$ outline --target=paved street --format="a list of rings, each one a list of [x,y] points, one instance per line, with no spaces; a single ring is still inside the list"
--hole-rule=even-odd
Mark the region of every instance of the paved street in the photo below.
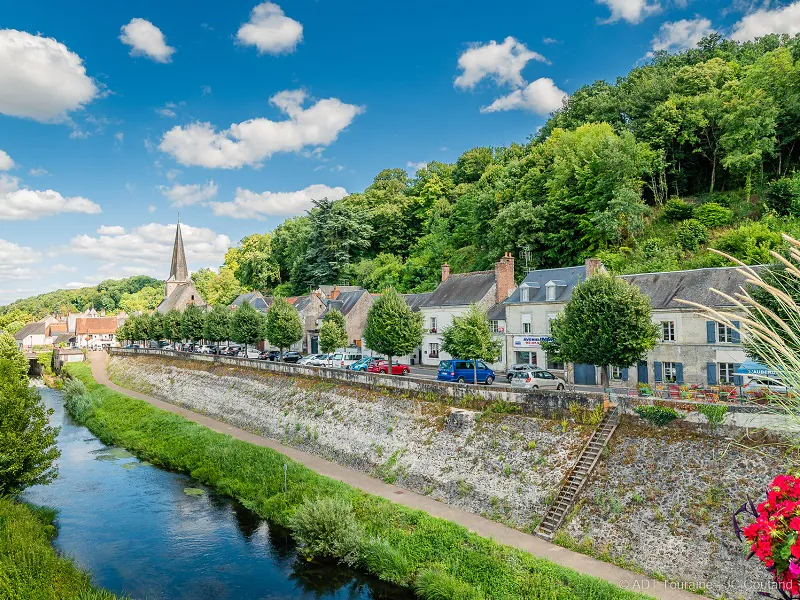
[[[437,379],[437,368],[427,366],[413,365],[410,368],[412,376],[430,379]],[[594,392],[599,393],[603,391],[601,386],[591,386],[579,385],[575,387],[575,391],[588,392]],[[505,373],[497,373],[498,379],[493,385],[493,387],[511,387],[506,384]]]

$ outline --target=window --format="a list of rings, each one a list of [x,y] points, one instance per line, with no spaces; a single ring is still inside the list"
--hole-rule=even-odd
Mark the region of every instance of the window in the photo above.
[[[516,364],[530,364],[537,365],[537,356],[536,352],[520,351],[515,351],[516,359]]]
[[[557,318],[557,314],[551,313],[547,315],[547,329],[548,333],[552,333],[552,321],[556,319]]]
[[[431,333],[436,333],[437,331],[437,318],[432,316],[431,318],[430,316],[430,329]]]
[[[520,301],[523,302],[528,302],[529,300],[529,288],[525,285],[524,285],[520,287]]]
[[[496,320],[492,320],[491,322],[490,320],[490,328],[493,333],[498,333],[500,330],[499,323],[500,322]]]
[[[546,288],[546,301],[550,302],[555,301],[556,297],[556,286],[554,285],[547,285]]]
[[[677,382],[677,363],[673,362],[663,362],[663,376],[665,382]]]
[[[675,328],[675,321],[661,321],[662,341],[672,342],[676,341]]]
[[[529,322],[525,322],[522,324],[523,328],[523,334],[527,334],[531,333],[531,323]]]
[[[734,383],[735,364],[731,363],[719,363],[719,383],[724,384],[730,384]]]
[[[438,358],[439,352],[439,344],[437,343],[430,343],[429,346],[429,357],[434,358]]]
[[[546,365],[548,369],[559,370],[564,370],[564,363],[562,362],[551,361],[549,355],[547,355],[546,360]]]
[[[717,341],[720,343],[733,343],[733,335],[734,331],[729,327],[721,323],[717,323]]]
[[[611,379],[614,379],[619,380],[623,379],[622,371],[622,367],[612,366],[611,369]]]

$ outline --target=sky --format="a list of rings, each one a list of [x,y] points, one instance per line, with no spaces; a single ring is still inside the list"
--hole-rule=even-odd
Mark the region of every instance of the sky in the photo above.
[[[93,285],[105,279],[144,274],[163,279],[168,275],[175,224],[180,216],[190,270],[221,265],[226,249],[248,234],[268,231],[292,215],[303,214],[314,198],[339,198],[367,187],[380,169],[402,167],[412,173],[431,160],[453,162],[467,148],[524,142],[573,91],[598,79],[615,80],[657,50],[682,50],[713,31],[740,41],[771,33],[800,32],[800,3],[750,3],[737,0],[575,0],[569,2],[509,1],[488,5],[471,0],[447,1],[286,0],[274,2],[193,0],[68,3],[50,0],[28,3],[5,1],[0,17],[0,304],[57,288]]]

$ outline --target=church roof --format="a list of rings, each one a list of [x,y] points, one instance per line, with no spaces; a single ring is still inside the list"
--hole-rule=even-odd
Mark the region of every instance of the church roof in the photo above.
[[[178,221],[173,251],[172,260],[169,278],[170,281],[182,282],[189,281],[189,277],[180,223]]]
[[[182,312],[188,305],[193,304],[202,307],[207,306],[202,297],[191,282],[188,282],[177,286],[175,290],[160,303],[156,310],[164,315],[171,310],[176,309]]]

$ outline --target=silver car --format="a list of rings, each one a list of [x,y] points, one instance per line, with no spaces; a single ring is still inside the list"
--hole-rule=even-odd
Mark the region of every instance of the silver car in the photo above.
[[[536,370],[522,370],[513,372],[511,382],[511,386],[516,388],[531,389],[544,389],[561,390],[565,389],[565,381],[551,373],[541,369]]]
[[[510,366],[507,372],[507,378],[510,384],[512,380],[514,373],[519,372],[524,372],[543,371],[544,369],[535,364],[523,363],[515,364]]]

